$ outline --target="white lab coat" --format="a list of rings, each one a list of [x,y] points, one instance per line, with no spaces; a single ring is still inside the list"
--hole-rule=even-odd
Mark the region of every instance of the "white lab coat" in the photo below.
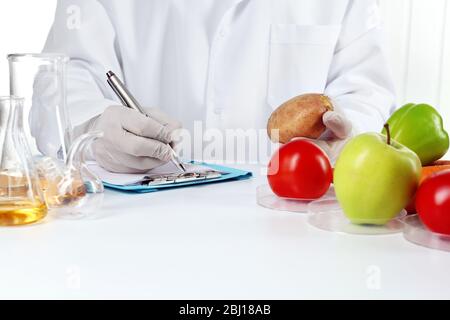
[[[193,11],[203,0],[59,0],[54,24],[49,35],[44,51],[65,53],[71,57],[68,84],[68,105],[75,126],[101,113],[108,106],[119,102],[106,83],[106,72],[111,69],[122,78],[143,106],[157,107],[183,122],[186,128],[191,129],[195,120],[202,121],[206,128],[231,129],[263,129],[271,112],[283,102],[301,93],[322,92],[333,98],[338,109],[352,121],[356,133],[366,131],[380,131],[394,105],[393,87],[382,45],[379,14],[375,0],[233,0],[216,16],[201,22],[205,30],[199,30],[199,23]]]

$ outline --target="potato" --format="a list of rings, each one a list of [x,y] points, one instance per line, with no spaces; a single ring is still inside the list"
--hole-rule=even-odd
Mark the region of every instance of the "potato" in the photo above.
[[[270,139],[274,142],[287,143],[292,139],[298,137],[303,137],[313,139],[317,139],[325,132],[326,128],[323,123],[322,118],[325,112],[333,110],[333,106],[329,98],[321,94],[305,94],[294,98],[286,102],[273,112],[268,122],[267,128]]]

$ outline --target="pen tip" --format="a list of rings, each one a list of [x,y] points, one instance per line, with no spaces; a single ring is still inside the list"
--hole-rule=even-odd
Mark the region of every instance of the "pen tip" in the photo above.
[[[105,74],[109,77],[111,77],[115,75],[112,71],[109,71]]]

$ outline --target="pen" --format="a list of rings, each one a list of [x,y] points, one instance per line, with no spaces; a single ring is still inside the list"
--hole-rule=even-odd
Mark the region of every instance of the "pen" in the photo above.
[[[107,82],[123,104],[125,106],[131,109],[135,110],[148,117],[146,113],[139,103],[125,86],[121,80],[110,70],[107,74]],[[181,171],[186,172],[186,170],[179,158],[177,154],[170,145],[168,145],[171,150],[172,156],[171,154],[172,161]]]

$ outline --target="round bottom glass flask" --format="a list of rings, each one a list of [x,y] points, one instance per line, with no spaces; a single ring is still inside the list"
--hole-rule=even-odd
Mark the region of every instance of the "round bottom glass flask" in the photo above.
[[[36,222],[44,218],[47,214],[47,208],[41,191],[39,177],[33,165],[33,160],[24,136],[23,125],[23,100],[15,97],[0,97],[0,209],[0,226],[13,226],[24,225]]]

